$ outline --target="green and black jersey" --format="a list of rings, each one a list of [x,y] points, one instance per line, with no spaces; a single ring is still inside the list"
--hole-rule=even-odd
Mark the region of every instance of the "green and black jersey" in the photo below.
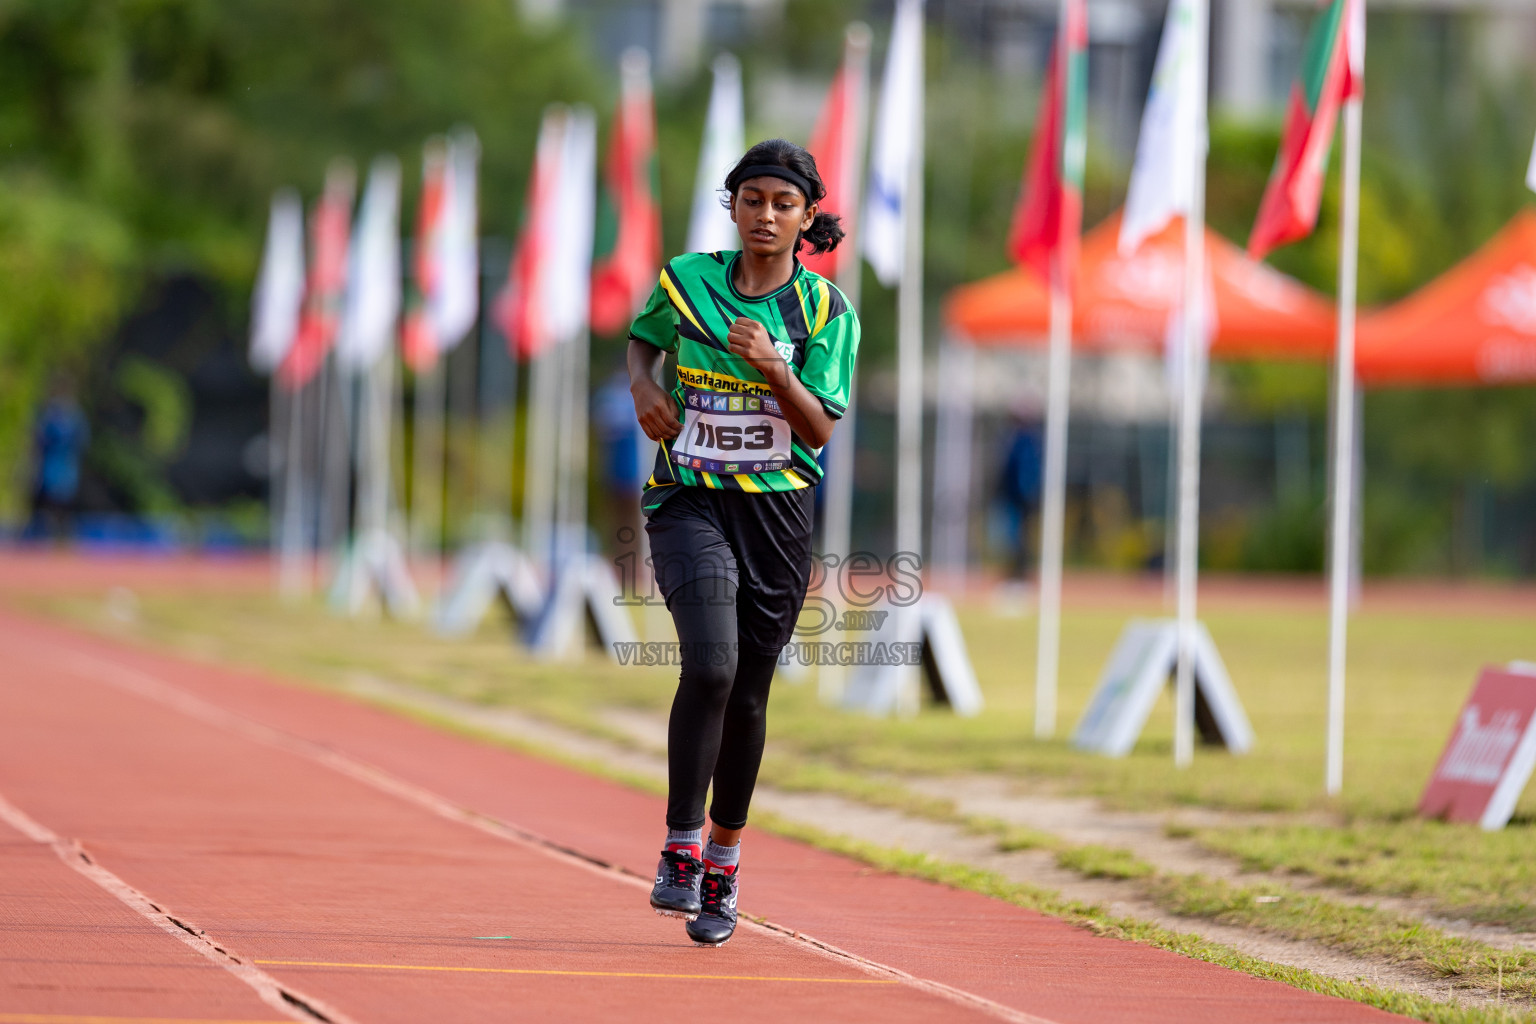
[[[629,337],[677,355],[677,385],[673,392],[684,429],[676,439],[662,443],[641,504],[648,516],[677,485],[749,492],[791,491],[815,485],[823,476],[814,450],[791,431],[764,377],[743,358],[729,352],[727,337],[732,322],[740,316],[762,323],[794,374],[833,417],[841,417],[847,409],[860,332],[857,316],[840,291],[830,282],[798,264],[790,281],[770,294],[749,298],[738,293],[731,276],[739,251],[687,254],[671,260],[661,272],[659,284],[631,328]]]

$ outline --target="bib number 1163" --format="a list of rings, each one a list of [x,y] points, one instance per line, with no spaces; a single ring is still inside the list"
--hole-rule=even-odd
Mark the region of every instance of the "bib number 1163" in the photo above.
[[[767,451],[773,447],[774,433],[773,426],[766,422],[747,425],[712,423],[700,416],[694,423],[695,432],[688,445],[692,450],[709,449],[725,452],[741,450],[752,451]]]

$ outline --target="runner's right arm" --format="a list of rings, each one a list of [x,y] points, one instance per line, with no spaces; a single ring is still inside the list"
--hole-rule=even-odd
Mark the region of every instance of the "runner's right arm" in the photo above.
[[[657,379],[666,354],[661,350],[646,342],[631,337],[627,352],[627,363],[631,383],[630,388],[639,424],[647,437],[654,441],[668,440],[676,437],[682,432],[673,397],[663,388]]]

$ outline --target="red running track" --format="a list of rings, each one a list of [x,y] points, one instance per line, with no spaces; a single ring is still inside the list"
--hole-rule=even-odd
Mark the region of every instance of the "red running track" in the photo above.
[[[1031,1022],[1367,1022],[1401,1018],[1128,942],[1104,938],[997,900],[893,875],[784,839],[753,832],[744,851],[742,909],[784,929],[747,925],[721,950],[686,945],[678,922],[654,917],[645,904],[663,813],[658,798],[517,753],[447,734],[368,706],[248,673],[179,660],[0,611],[0,948],[0,1023],[83,1024],[118,1020],[444,1022],[536,1019],[674,1021],[704,1014],[751,1022],[793,1019],[1008,1020]]]

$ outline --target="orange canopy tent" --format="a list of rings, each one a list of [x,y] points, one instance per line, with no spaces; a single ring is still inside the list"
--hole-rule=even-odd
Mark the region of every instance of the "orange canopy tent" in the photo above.
[[[1183,225],[1178,221],[1126,258],[1117,251],[1120,216],[1116,214],[1090,231],[1082,241],[1074,319],[1074,345],[1096,349],[1162,345],[1170,312],[1182,301]],[[1335,341],[1335,316],[1332,302],[1291,278],[1249,257],[1238,247],[1208,229],[1207,250],[1217,310],[1213,355],[1228,357],[1330,359]],[[1025,269],[1015,268],[951,291],[944,308],[948,328],[977,346],[1041,345],[1048,331],[1050,301],[1046,285]]]
[[[1467,385],[1536,382],[1536,212],[1525,210],[1483,247],[1454,268],[1399,303],[1362,320],[1356,362],[1362,382],[1372,385]]]

